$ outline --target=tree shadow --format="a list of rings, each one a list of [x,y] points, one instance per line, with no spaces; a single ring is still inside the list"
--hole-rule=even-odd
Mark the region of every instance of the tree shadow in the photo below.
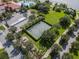
[[[66,50],[67,44],[63,44],[62,47],[65,51],[65,48]]]
[[[17,56],[20,52],[20,50],[14,49],[11,51],[12,57]]]
[[[60,55],[52,53],[50,54],[51,58],[52,59],[60,59]]]
[[[61,40],[59,43],[62,47],[64,50],[65,50],[68,44],[68,42],[64,43],[63,41],[63,44]]]
[[[4,47],[7,48],[5,47],[10,47],[12,44],[12,42],[8,40],[7,39],[6,43],[3,44]]]
[[[75,33],[68,35],[73,38],[77,35],[73,34]]]

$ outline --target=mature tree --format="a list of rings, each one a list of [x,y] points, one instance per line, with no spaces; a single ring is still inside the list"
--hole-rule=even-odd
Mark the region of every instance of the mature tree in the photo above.
[[[57,12],[61,12],[61,11],[66,9],[67,7],[67,5],[65,4],[60,3],[62,4],[57,4],[57,2],[53,8],[53,10]]]
[[[59,24],[64,28],[70,27],[69,26],[71,22],[70,19],[68,16],[63,16],[65,17],[60,18],[60,20]]]
[[[28,52],[27,48],[22,48],[21,51],[23,55],[24,59],[33,59],[30,55],[29,50]]]
[[[28,51],[32,51],[32,50],[34,47],[32,43],[28,41],[25,46],[26,46],[26,47]]]
[[[71,36],[71,35],[75,34],[73,32],[75,29],[75,27],[73,26],[69,28],[67,34]]]
[[[70,16],[73,20],[75,18],[76,14],[76,10],[75,10],[71,8],[70,9]]]
[[[38,20],[45,20],[45,17],[42,15],[40,15],[36,18],[38,18]]]
[[[13,26],[11,27],[10,27],[9,31],[12,31],[10,32],[15,33],[17,29],[17,28]]]
[[[62,4],[62,3],[59,5],[63,11],[65,8],[66,10],[67,6],[66,4]]]
[[[6,39],[11,41],[15,39],[14,35],[12,33],[8,33],[6,37]]]
[[[50,47],[52,43],[53,43],[56,36],[59,35],[59,31],[57,29],[53,28],[54,29],[50,29],[44,32],[40,38],[41,38],[40,42],[43,46]]]
[[[35,20],[36,16],[34,14],[29,16],[29,21],[31,21]]]
[[[61,8],[60,7],[56,7],[55,10],[57,12],[61,12]]]
[[[21,7],[19,11],[23,13],[25,12],[26,14],[28,7],[23,5],[22,3],[21,6]]]
[[[21,32],[19,32],[15,34],[15,38],[18,39],[20,39],[22,35]]]
[[[70,8],[66,8],[64,12],[65,13],[69,15],[70,15],[70,17],[74,19],[74,18],[76,15],[76,11],[74,9]]]
[[[36,9],[40,12],[47,14],[49,10],[49,9],[50,8],[45,5],[47,4],[39,3],[37,5],[36,3],[35,9]]]
[[[3,14],[2,12],[3,20],[7,20],[11,18],[12,14],[10,11],[10,13],[8,12],[4,12]]]
[[[61,48],[58,44],[54,44],[53,49],[52,47],[53,50],[51,54],[52,59],[55,57],[59,57],[59,53],[62,49]]]
[[[75,41],[76,42],[73,42],[71,46],[70,51],[71,52],[77,55],[77,53],[79,49],[79,42]]]
[[[64,53],[62,57],[62,59],[73,59],[73,55],[72,55],[68,53]]]
[[[68,44],[67,43],[69,39],[69,36],[66,34],[67,35],[62,35],[61,38],[60,43],[59,41],[60,45]]]

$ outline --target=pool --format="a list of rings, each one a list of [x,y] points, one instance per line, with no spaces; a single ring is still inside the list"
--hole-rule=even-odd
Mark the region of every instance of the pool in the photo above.
[[[38,23],[32,27],[27,30],[28,33],[36,39],[39,39],[40,37],[43,33],[45,31],[51,28],[51,26],[46,23],[41,21],[41,22]]]

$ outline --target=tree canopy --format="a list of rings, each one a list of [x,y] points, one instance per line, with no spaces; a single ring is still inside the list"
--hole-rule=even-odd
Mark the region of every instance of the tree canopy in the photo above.
[[[65,17],[60,18],[60,22],[58,23],[63,27],[61,28],[65,28],[69,27],[70,23],[71,24],[70,18],[67,16],[63,16]]]
[[[41,39],[40,42],[42,45],[43,46],[50,47],[52,45],[50,44],[54,44],[52,43],[56,40],[54,40],[57,35],[59,35],[59,31],[55,28],[51,29],[50,29],[44,32],[40,38]]]

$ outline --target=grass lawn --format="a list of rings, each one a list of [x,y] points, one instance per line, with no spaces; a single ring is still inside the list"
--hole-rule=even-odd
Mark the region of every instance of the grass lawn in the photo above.
[[[66,15],[62,12],[56,12],[51,10],[50,12],[49,10],[49,14],[45,15],[45,21],[51,24],[57,24],[58,23],[60,18]]]
[[[0,30],[5,30],[5,29],[1,24],[0,26]]]
[[[78,56],[74,55],[73,54],[73,59],[79,59],[79,50],[78,52]]]

